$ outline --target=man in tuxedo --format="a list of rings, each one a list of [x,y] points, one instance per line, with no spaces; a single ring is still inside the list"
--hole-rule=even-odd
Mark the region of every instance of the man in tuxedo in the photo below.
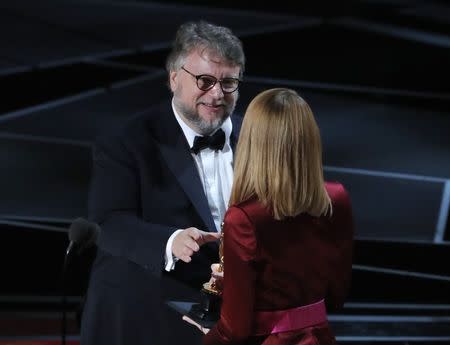
[[[220,227],[229,199],[232,181],[233,146],[237,137],[238,125],[236,119],[231,117],[238,98],[238,90],[244,69],[245,58],[241,42],[229,29],[201,21],[185,23],[178,30],[166,64],[172,98],[162,102],[149,111],[130,120],[122,130],[98,138],[94,150],[93,172],[89,200],[90,219],[100,224],[102,231],[98,240],[98,251],[92,270],[82,320],[81,345],[146,344],[163,344],[194,343],[200,338],[196,332],[184,326],[180,318],[164,304],[168,300],[192,300],[197,298],[201,284],[209,280],[211,264],[218,261],[218,245]]]

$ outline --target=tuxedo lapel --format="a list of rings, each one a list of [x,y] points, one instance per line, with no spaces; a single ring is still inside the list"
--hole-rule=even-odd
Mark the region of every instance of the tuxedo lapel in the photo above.
[[[231,116],[232,124],[233,124],[233,128],[232,132],[230,136],[230,145],[233,152],[235,152],[237,141],[238,143],[238,138],[240,131],[240,130],[242,123],[242,117],[241,117],[236,114],[235,114]]]
[[[214,223],[197,169],[188,144],[183,133],[176,120],[170,107],[166,107],[166,110],[159,116],[157,121],[154,121],[152,131],[162,156],[181,187],[191,201],[207,228],[200,230],[211,231],[215,231],[215,227]]]

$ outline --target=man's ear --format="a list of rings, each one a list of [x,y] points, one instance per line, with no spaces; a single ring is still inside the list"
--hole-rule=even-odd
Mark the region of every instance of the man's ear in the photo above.
[[[169,75],[169,82],[171,91],[174,92],[177,86],[177,72],[175,71],[171,71]]]

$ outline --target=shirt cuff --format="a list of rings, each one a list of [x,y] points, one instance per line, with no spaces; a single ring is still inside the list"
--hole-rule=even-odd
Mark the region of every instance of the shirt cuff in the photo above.
[[[166,245],[165,260],[165,270],[169,272],[175,269],[175,264],[179,259],[172,254],[172,244],[174,239],[177,234],[183,231],[183,229],[178,229],[170,236],[168,240]]]

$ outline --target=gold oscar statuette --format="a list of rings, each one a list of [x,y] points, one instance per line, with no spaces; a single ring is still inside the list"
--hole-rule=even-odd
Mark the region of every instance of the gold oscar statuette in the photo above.
[[[214,281],[212,282],[207,282],[203,284],[203,288],[202,291],[208,294],[216,295],[221,296],[222,292],[222,290],[221,286]],[[221,234],[219,248],[219,257],[220,263],[219,261],[218,273],[223,272],[224,266],[223,244],[223,231]]]
[[[203,326],[208,326],[218,320],[220,316],[221,299],[222,291],[222,285],[218,284],[214,281],[210,281],[204,283],[200,293],[201,300],[199,304],[194,304],[191,309],[188,315]],[[219,242],[219,265],[218,272],[224,272],[223,236],[224,238],[223,227],[223,221],[221,225],[222,230]]]

